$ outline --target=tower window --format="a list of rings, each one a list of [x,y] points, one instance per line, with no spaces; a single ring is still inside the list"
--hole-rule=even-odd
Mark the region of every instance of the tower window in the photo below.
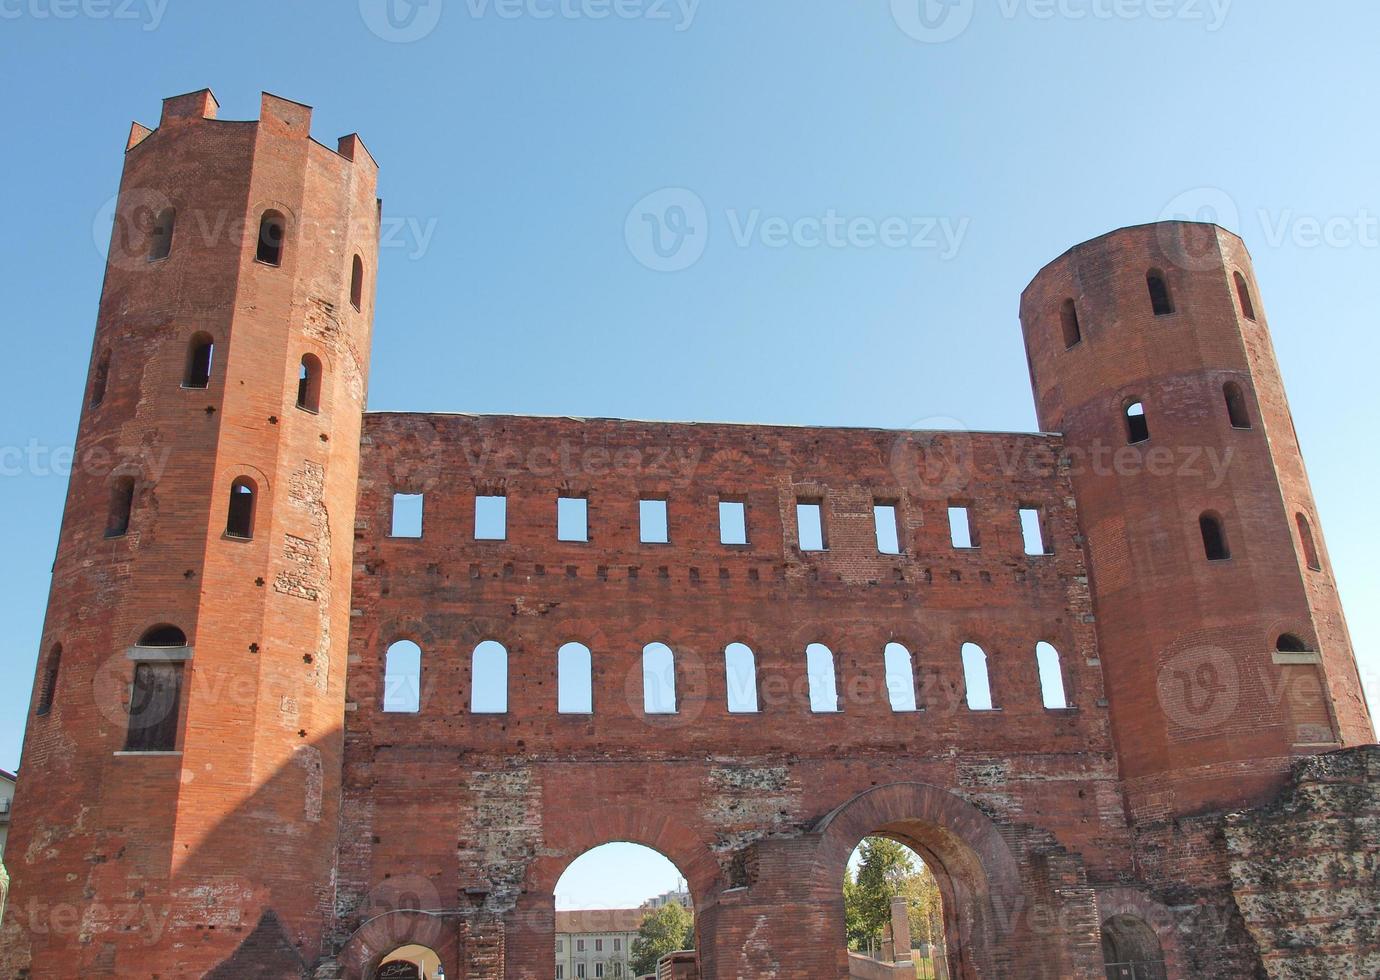
[[[150,247],[148,257],[149,262],[165,258],[170,254],[175,218],[175,210],[170,207],[163,210],[155,220],[150,239]]]
[[[1320,571],[1322,567],[1319,555],[1311,529],[1310,522],[1304,513],[1300,512],[1296,514],[1296,522],[1305,559],[1308,569],[1315,571]]]
[[[226,533],[228,537],[243,539],[251,539],[253,534],[255,511],[255,484],[247,478],[242,477],[235,480],[231,486],[227,516]]]
[[[1310,652],[1309,648],[1305,642],[1295,634],[1289,633],[1284,633],[1277,638],[1276,649],[1279,652],[1290,653],[1297,653]]]
[[[1133,445],[1147,441],[1150,437],[1150,433],[1145,408],[1142,402],[1136,400],[1128,403],[1124,409],[1124,419],[1128,443]]]
[[[117,477],[113,484],[105,536],[111,538],[124,536],[129,528],[136,481],[131,477]]]
[[[989,711],[995,709],[989,678],[987,655],[979,645],[970,642],[963,645],[961,655],[964,676],[966,704],[971,711]]]
[[[158,624],[147,629],[140,637],[137,643],[138,647],[167,648],[185,647],[187,643],[185,632],[179,627],[168,624]]]
[[[1243,317],[1254,322],[1257,318],[1249,286],[1245,278],[1240,272],[1235,272],[1234,279],[1239,303]]]
[[[319,412],[322,377],[322,368],[320,360],[312,353],[303,354],[299,368],[297,407],[314,413]]]
[[[361,309],[362,302],[364,271],[362,258],[357,254],[353,257],[350,290],[350,303],[357,312]]]
[[[257,261],[274,266],[280,266],[284,252],[286,222],[283,215],[274,209],[263,212],[259,228],[256,250]]]
[[[1156,269],[1149,272],[1146,279],[1153,312],[1157,316],[1173,314],[1175,309],[1168,283],[1162,271]]]
[[[422,665],[422,650],[415,642],[408,640],[398,640],[389,646],[385,654],[383,694],[381,708],[384,713],[419,713],[421,708],[420,686]]]
[[[55,701],[56,691],[59,676],[62,651],[62,644],[55,644],[49,651],[44,667],[43,682],[36,711],[36,715],[46,715],[50,712]]]
[[[110,351],[106,350],[101,354],[94,369],[90,397],[90,406],[94,408],[100,405],[104,399],[108,383],[111,358]]]
[[[1081,341],[1081,330],[1075,301],[1070,298],[1065,300],[1062,306],[1061,315],[1063,338],[1066,349],[1073,347]]]
[[[1230,559],[1231,555],[1224,526],[1220,517],[1211,513],[1205,513],[1200,518],[1199,524],[1206,557],[1211,561],[1221,561]]]
[[[138,752],[167,752],[175,750],[183,664],[179,662],[136,663],[129,712],[129,720],[125,751]]]
[[[1041,688],[1043,706],[1048,709],[1065,709],[1069,707],[1066,694],[1060,654],[1053,645],[1042,641],[1036,645],[1036,659]]]
[[[1243,390],[1237,382],[1227,382],[1222,389],[1230,421],[1233,428],[1242,429],[1252,429],[1252,424]]]
[[[189,342],[183,382],[183,387],[190,389],[204,389],[208,387],[212,369],[214,350],[214,344],[210,335],[203,332],[198,332],[192,336]]]

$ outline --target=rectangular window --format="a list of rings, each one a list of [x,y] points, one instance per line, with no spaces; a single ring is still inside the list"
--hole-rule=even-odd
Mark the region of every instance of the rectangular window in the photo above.
[[[576,974],[577,978],[583,978],[586,976],[585,969],[585,964],[581,963],[576,965]]]
[[[725,545],[746,545],[748,541],[745,507],[745,501],[719,500],[720,542]]]
[[[603,963],[595,963],[595,974],[596,978],[602,978],[604,974],[603,971]]]
[[[564,943],[563,939],[556,939],[556,952],[560,953],[564,951]]]
[[[826,543],[822,518],[822,502],[802,500],[797,502],[796,511],[799,549],[803,552],[818,552],[826,550]]]
[[[420,538],[422,534],[424,497],[420,494],[409,494],[395,493],[393,496],[391,536],[397,538]]]
[[[557,964],[555,974],[556,980],[564,980],[564,971],[563,964]]]
[[[136,663],[129,708],[129,721],[125,751],[138,752],[170,752],[176,750],[176,742],[183,666],[181,662]]]
[[[876,532],[877,546],[879,553],[887,555],[897,555],[901,553],[896,505],[892,503],[879,502],[874,505],[874,520]]]
[[[639,500],[640,522],[640,539],[642,543],[668,543],[669,537],[667,501],[663,499],[648,498]]]
[[[613,938],[613,951],[621,951],[621,938]]]
[[[1020,508],[1019,515],[1023,536],[1026,555],[1042,555],[1051,554],[1052,550],[1046,541],[1043,525],[1043,516],[1041,510],[1037,508]]]
[[[603,939],[595,939],[595,952],[603,952]]]
[[[563,497],[558,498],[558,540],[572,542],[588,542],[588,499],[583,497]]]
[[[576,941],[576,952],[583,952],[585,949],[585,941],[582,939]]]
[[[961,505],[951,505],[948,510],[952,546],[957,549],[970,549],[978,547],[978,539],[971,523],[969,507]]]
[[[484,540],[501,541],[506,539],[506,497],[499,495],[482,495],[475,498],[475,540]]]

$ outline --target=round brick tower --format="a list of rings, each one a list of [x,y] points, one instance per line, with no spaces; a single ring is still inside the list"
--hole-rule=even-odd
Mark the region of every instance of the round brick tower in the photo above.
[[[332,150],[310,139],[310,108],[265,94],[258,122],[217,121],[214,97],[206,90],[167,100],[156,131],[135,124],[128,144],[25,743],[8,860],[14,883],[4,925],[0,972],[9,977],[26,965],[39,977],[236,975],[236,956],[291,968],[315,960],[332,906],[354,519],[379,228],[375,164],[356,136]]]
[[[1076,247],[1043,269],[1022,295],[1021,316],[1041,427],[1064,434],[1088,557],[1102,662],[1129,806],[1139,821],[1249,803],[1277,788],[1291,757],[1373,740],[1373,731],[1249,257],[1241,239],[1213,225],[1175,222],[1124,229]]]

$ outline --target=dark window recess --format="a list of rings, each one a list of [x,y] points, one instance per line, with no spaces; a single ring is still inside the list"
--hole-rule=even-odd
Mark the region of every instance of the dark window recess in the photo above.
[[[1243,390],[1240,385],[1235,382],[1229,382],[1224,385],[1223,392],[1231,426],[1238,429],[1250,429],[1252,424]]]
[[[110,369],[111,355],[109,351],[104,351],[100,357],[93,372],[90,400],[90,404],[92,408],[99,406],[105,398]]]
[[[165,624],[161,624],[148,628],[140,638],[137,645],[143,647],[183,647],[187,645],[184,631],[176,626]]]
[[[1255,321],[1257,317],[1249,286],[1241,272],[1234,273],[1234,279],[1241,311],[1243,316],[1248,320]]]
[[[361,309],[362,301],[364,272],[362,258],[358,255],[354,255],[352,266],[350,293],[350,300],[353,307],[357,311]]]
[[[256,260],[274,266],[281,265],[285,240],[285,220],[282,214],[271,209],[262,215],[259,229],[256,252]]]
[[[1135,444],[1147,441],[1150,437],[1148,421],[1143,403],[1136,400],[1127,405],[1124,411],[1124,417],[1128,444]]]
[[[1157,270],[1153,270],[1147,274],[1147,284],[1153,312],[1157,316],[1173,314],[1175,309],[1169,287],[1163,272]]]
[[[141,752],[166,752],[175,751],[183,664],[173,661],[169,663],[136,663],[129,710],[129,724],[124,751]]]
[[[1288,633],[1280,635],[1277,641],[1276,648],[1277,652],[1291,652],[1295,653],[1306,652],[1310,652],[1308,647],[1301,638],[1294,634]]]
[[[313,412],[319,412],[322,375],[321,361],[314,355],[309,353],[302,357],[299,368],[297,407]]]
[[[1213,514],[1205,514],[1200,517],[1200,529],[1207,559],[1213,561],[1228,560],[1231,556],[1222,520]]]
[[[1310,523],[1305,515],[1301,512],[1296,515],[1296,522],[1307,566],[1310,570],[1320,571],[1322,567],[1320,557],[1311,529]]]
[[[183,387],[191,389],[204,389],[208,387],[211,375],[214,352],[214,344],[212,338],[204,333],[196,333],[189,342],[187,359],[183,382]]]
[[[45,715],[50,712],[55,701],[57,685],[59,676],[62,651],[62,644],[55,644],[50,650],[44,668],[44,678],[36,711],[37,715]]]
[[[1063,303],[1061,314],[1063,338],[1066,349],[1077,345],[1081,340],[1081,330],[1075,301],[1070,298]]]
[[[255,493],[253,485],[242,477],[233,483],[230,493],[226,530],[227,536],[244,539],[253,538],[254,508]]]
[[[154,261],[165,258],[170,254],[175,220],[175,210],[171,207],[165,209],[156,217],[150,238],[149,261]]]
[[[135,480],[131,477],[121,477],[116,479],[112,487],[109,511],[105,533],[106,538],[123,537],[128,531],[130,522],[135,489]]]

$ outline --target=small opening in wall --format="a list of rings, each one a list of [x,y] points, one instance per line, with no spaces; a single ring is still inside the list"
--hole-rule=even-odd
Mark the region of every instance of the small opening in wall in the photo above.
[[[381,708],[384,713],[418,713],[420,709],[420,693],[422,662],[422,650],[415,642],[408,640],[398,640],[388,647],[385,657],[384,687]]]
[[[148,256],[148,261],[155,261],[165,258],[170,254],[175,220],[175,210],[170,207],[160,212],[154,222],[150,237],[150,244]]]
[[[1230,559],[1231,555],[1223,522],[1218,515],[1211,513],[1204,513],[1200,518],[1200,529],[1206,557],[1211,561],[1221,561]]]
[[[563,645],[558,651],[558,714],[593,714],[593,697],[592,652],[583,643],[571,642]]]
[[[276,210],[268,210],[263,213],[259,228],[256,251],[256,258],[259,262],[278,267],[282,262],[285,240],[285,230],[286,224],[284,216]]]
[[[654,642],[644,646],[642,664],[644,711],[647,715],[662,714],[675,714],[678,709],[674,651],[664,643]]]
[[[129,707],[128,728],[124,750],[131,752],[169,752],[175,750],[182,678],[184,664],[180,662],[136,663]]]
[[[102,352],[96,364],[93,374],[90,398],[90,407],[95,408],[103,402],[107,390],[111,359],[111,354],[108,350]]]
[[[181,628],[168,624],[160,624],[148,628],[141,636],[136,645],[142,647],[162,648],[167,647],[185,647],[187,643],[186,635]]]
[[[589,541],[588,520],[588,501],[587,497],[560,496],[558,500],[557,513],[557,539],[563,542],[585,542]]]
[[[315,354],[307,353],[302,356],[299,366],[297,401],[298,408],[314,413],[319,411],[322,382],[322,367],[320,359]]]
[[[746,644],[735,642],[727,645],[725,649],[725,672],[727,708],[730,713],[755,713],[759,711],[758,685],[754,652]]]
[[[894,502],[879,501],[874,504],[874,526],[878,552],[887,555],[898,555],[902,552],[900,541],[897,506]]]
[[[806,655],[808,681],[811,711],[815,713],[836,713],[840,711],[835,656],[828,646],[820,643],[812,643],[807,646]]]
[[[1158,269],[1153,269],[1147,274],[1146,281],[1154,315],[1159,316],[1174,314],[1175,308],[1167,279],[1162,271]]]
[[[231,488],[227,516],[226,535],[233,538],[248,539],[253,538],[256,488],[254,482],[242,476],[234,481]]]
[[[1242,316],[1251,321],[1255,321],[1257,317],[1249,285],[1244,276],[1239,272],[1235,272],[1234,279]]]
[[[669,542],[668,507],[666,500],[657,498],[643,498],[639,502],[640,542],[645,543],[661,544]]]
[[[1061,311],[1061,318],[1064,344],[1067,350],[1081,342],[1081,329],[1075,301],[1070,297],[1064,301]]]
[[[1310,570],[1320,571],[1322,567],[1321,562],[1309,521],[1305,514],[1299,511],[1296,515],[1296,523],[1307,566]]]
[[[502,541],[506,539],[506,497],[501,495],[478,495],[475,499],[475,540]]]
[[[966,505],[960,504],[951,504],[948,508],[951,544],[956,549],[973,549],[978,547],[978,537],[972,524],[970,508]]]
[[[1041,687],[1043,706],[1048,709],[1064,709],[1068,707],[1060,653],[1051,643],[1041,641],[1036,647],[1037,666]]]
[[[1026,507],[1019,509],[1019,518],[1022,531],[1025,555],[1030,556],[1048,555],[1052,553],[1052,549],[1046,538],[1044,527],[1044,514],[1040,508]]]
[[[961,654],[964,676],[967,706],[970,710],[977,711],[993,710],[994,704],[990,685],[987,654],[979,645],[970,642],[963,645]]]
[[[796,507],[798,542],[799,549],[803,552],[820,552],[826,550],[826,540],[822,517],[822,502],[818,500],[798,500]]]
[[[1128,444],[1133,445],[1150,440],[1150,433],[1147,416],[1144,404],[1138,400],[1131,400],[1126,405],[1123,412]]]
[[[390,536],[396,538],[422,538],[423,529],[424,494],[394,493],[392,503],[392,515]]]
[[[1253,427],[1242,387],[1237,382],[1228,382],[1222,387],[1231,427],[1238,429],[1249,429]]]
[[[53,645],[50,649],[44,667],[44,677],[36,712],[39,716],[49,714],[54,705],[61,664],[62,648],[61,643]]]
[[[720,543],[726,545],[746,545],[748,540],[745,502],[733,500],[720,500],[718,505],[720,526]]]
[[[105,534],[107,538],[123,537],[129,529],[135,490],[135,481],[132,477],[124,476],[115,478],[112,488],[109,510]]]
[[[204,389],[208,387],[212,371],[214,352],[214,341],[208,333],[198,332],[189,339],[183,383],[183,387],[191,389]]]
[[[907,647],[897,642],[887,642],[884,651],[885,675],[890,705],[893,712],[911,712],[917,710],[917,704],[913,658]]]
[[[356,311],[361,310],[364,281],[364,270],[362,258],[357,254],[353,257],[350,290],[350,298],[351,304]]]

